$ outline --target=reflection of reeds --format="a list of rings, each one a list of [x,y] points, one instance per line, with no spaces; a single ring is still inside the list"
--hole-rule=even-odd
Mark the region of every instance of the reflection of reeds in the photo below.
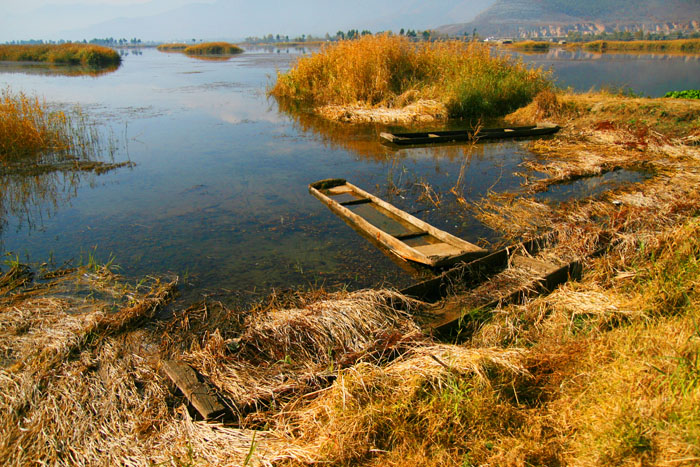
[[[186,55],[233,55],[243,53],[243,49],[234,44],[223,42],[208,42],[189,46],[183,50]]]
[[[157,46],[157,50],[164,52],[180,52],[185,50],[190,45],[183,43],[167,43],[165,44],[161,44]]]
[[[544,52],[549,51],[551,44],[550,42],[527,40],[529,41],[525,41],[515,42],[511,44],[504,44],[505,47],[521,51]]]
[[[79,65],[95,67],[113,66],[121,64],[121,56],[113,49],[97,45],[76,43],[61,44],[21,45],[0,45],[0,61],[17,61],[46,62],[56,64]]]
[[[700,53],[700,39],[680,39],[676,40],[663,40],[653,41],[649,40],[627,41],[615,41],[601,40],[583,43],[573,43],[568,46],[572,48],[581,48],[592,51],[599,52],[622,52],[633,51],[656,52],[695,53]]]
[[[310,107],[320,107],[329,105],[379,107],[397,109],[416,104],[436,102],[445,116],[464,117],[505,114],[528,102],[536,93],[548,85],[542,71],[529,69],[520,62],[515,62],[505,57],[491,55],[488,47],[481,44],[456,41],[429,43],[414,43],[403,37],[380,35],[365,36],[358,40],[344,41],[322,48],[320,52],[299,59],[289,72],[280,74],[270,93],[279,98],[286,98]]]
[[[98,129],[89,123],[77,107],[68,113],[58,110],[51,110],[47,104],[34,97],[14,93],[5,88],[0,99],[0,178],[2,182],[0,193],[0,219],[4,219],[8,213],[24,217],[32,225],[32,213],[48,205],[50,211],[63,199],[69,199],[73,194],[80,179],[79,172],[101,173],[129,164],[104,162],[101,152],[114,150],[104,147]]]

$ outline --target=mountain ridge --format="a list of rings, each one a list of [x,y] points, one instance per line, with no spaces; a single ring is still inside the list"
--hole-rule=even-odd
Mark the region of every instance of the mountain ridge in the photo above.
[[[489,35],[519,37],[560,37],[571,31],[595,33],[609,32],[617,30],[665,32],[700,30],[700,1],[693,0],[589,0],[584,3],[571,0],[497,0],[493,5],[479,14],[470,22],[450,24],[437,28],[440,32],[452,35],[470,34],[475,28],[483,36]]]

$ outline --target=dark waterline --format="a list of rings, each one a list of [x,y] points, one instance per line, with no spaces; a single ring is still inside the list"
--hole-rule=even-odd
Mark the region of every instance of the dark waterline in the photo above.
[[[460,189],[466,201],[478,200],[488,191],[517,190],[522,180],[512,173],[524,170],[518,165],[530,156],[522,142],[480,144],[472,149],[462,146],[393,150],[378,143],[377,135],[384,127],[335,125],[307,115],[289,115],[279,111],[275,102],[267,98],[264,92],[278,69],[285,70],[300,52],[295,49],[253,50],[224,62],[201,62],[182,55],[145,50],[139,55],[127,55],[118,71],[97,77],[18,73],[14,70],[0,74],[0,85],[46,97],[49,101],[71,105],[78,103],[94,118],[106,126],[119,143],[115,160],[132,160],[136,167],[77,179],[52,174],[23,185],[27,200],[14,205],[8,202],[20,185],[5,183],[4,215],[1,248],[32,262],[78,260],[92,254],[105,261],[112,255],[124,274],[135,277],[170,272],[184,277],[184,292],[194,297],[214,291],[228,291],[243,302],[276,289],[318,287],[333,289],[341,287],[404,286],[415,280],[306,192],[308,183],[325,178],[342,177],[445,230],[471,241],[496,240],[497,235],[477,222],[449,192],[463,172]],[[563,81],[570,66],[585,70],[604,62],[574,58],[554,66]],[[645,61],[649,73],[661,76],[668,74],[668,62]],[[442,194],[438,207],[429,200],[427,187]],[[525,59],[534,63],[553,59],[547,55]],[[700,72],[697,60],[682,65]],[[600,87],[606,76],[593,73]],[[641,66],[636,59],[629,58],[627,66]],[[575,192],[575,196],[586,196],[586,188]],[[582,89],[594,86],[583,81]]]

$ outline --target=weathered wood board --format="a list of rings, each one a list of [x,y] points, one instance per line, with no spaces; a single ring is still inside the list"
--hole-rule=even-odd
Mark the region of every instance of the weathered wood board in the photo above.
[[[190,366],[183,362],[172,360],[163,360],[162,367],[166,374],[180,390],[204,419],[209,420],[214,419],[224,414],[226,410],[210,387],[204,383],[199,381],[195,372]]]

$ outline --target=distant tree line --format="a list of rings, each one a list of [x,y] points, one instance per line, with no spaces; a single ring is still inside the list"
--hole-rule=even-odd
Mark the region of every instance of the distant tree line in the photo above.
[[[62,40],[32,40],[34,39],[26,40],[15,40],[7,42],[5,44],[14,45],[32,45],[55,44],[78,43],[111,46],[142,45],[142,40],[137,38],[127,39],[125,38],[117,39],[110,37],[108,38],[94,38],[89,41],[85,39],[81,41]]]
[[[394,34],[390,31],[382,31],[374,33],[369,30],[351,29],[347,31],[338,31],[333,35],[327,33],[323,36],[315,36],[311,34],[292,37],[285,35],[275,34],[277,35],[270,34],[260,37],[254,36],[246,37],[245,42],[252,44],[267,44],[297,42],[330,42],[342,40],[351,40],[359,38],[363,36],[377,34]],[[401,28],[399,35],[404,36],[416,41],[423,40],[430,40],[443,39],[448,36],[440,34],[435,31],[427,30],[421,31]]]
[[[683,39],[693,39],[700,38],[700,32],[686,33],[679,31],[671,33],[661,33],[645,31],[640,29],[635,31],[620,31],[606,32],[598,34],[583,33],[579,31],[569,31],[566,38],[569,42],[578,42],[600,40],[622,41],[645,40],[653,41]]]

